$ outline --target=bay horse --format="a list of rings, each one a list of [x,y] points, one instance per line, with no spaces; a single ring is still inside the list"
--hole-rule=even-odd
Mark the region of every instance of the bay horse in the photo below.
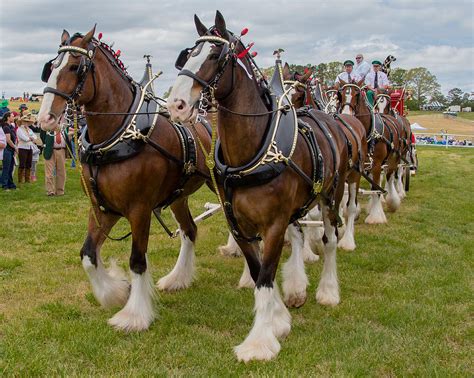
[[[400,152],[401,158],[405,164],[400,164],[395,176],[396,176],[396,189],[401,199],[406,197],[405,187],[408,191],[408,183],[410,172],[410,168],[409,166],[413,160],[411,156],[412,150],[412,136],[411,125],[407,118],[397,112],[391,105],[391,98],[388,92],[379,92],[374,99],[377,106],[378,113],[382,114],[382,116],[388,118],[392,123],[396,121],[400,135]],[[407,179],[404,186],[403,180],[404,176]],[[406,163],[409,167],[405,166]]]
[[[398,128],[390,122],[385,122],[380,115],[375,113],[371,106],[366,101],[365,94],[362,89],[363,84],[363,80],[357,83],[346,83],[341,80],[338,92],[340,111],[343,114],[355,115],[362,123],[366,130],[367,139],[369,144],[368,165],[368,169],[371,173],[373,182],[378,185],[371,184],[371,190],[376,191],[380,187],[381,181],[382,166],[386,163],[387,167],[386,175],[388,186],[388,191],[386,199],[387,206],[390,211],[396,211],[400,205],[400,198],[395,188],[395,179],[394,174],[398,169],[398,165],[400,161],[400,140]],[[380,193],[372,193],[369,203],[368,214],[364,223],[373,224],[387,223],[387,220],[383,208]]]
[[[146,257],[152,211],[169,204],[180,229],[181,247],[178,261],[172,272],[159,281],[158,288],[165,290],[174,290],[189,286],[193,278],[194,264],[194,252],[197,229],[188,206],[188,197],[202,186],[209,177],[203,155],[199,152],[194,162],[184,155],[192,156],[192,141],[197,135],[178,130],[178,125],[173,125],[164,112],[147,113],[157,105],[147,92],[129,77],[117,55],[108,45],[94,38],[95,26],[85,36],[77,33],[72,36],[65,30],[62,34],[57,58],[45,65],[43,80],[48,82],[39,114],[39,122],[44,130],[55,129],[65,110],[67,104],[84,105],[87,122],[87,130],[81,137],[81,160],[83,164],[83,188],[93,204],[89,214],[88,233],[80,252],[82,264],[90,280],[95,297],[103,307],[125,306],[108,321],[116,329],[127,331],[139,331],[147,329],[155,318],[155,292]],[[125,217],[131,225],[132,245],[130,259],[131,285],[122,271],[114,266],[106,270],[100,255],[100,250],[111,229],[121,217]],[[197,124],[196,129],[199,137],[206,147],[210,147],[210,135],[202,124]],[[146,127],[140,131],[139,125]]]
[[[348,171],[348,151],[343,134],[333,118],[323,113],[312,110],[297,119],[311,139],[314,134],[320,153],[315,155],[304,134],[296,131],[296,113],[282,87],[281,61],[277,60],[277,70],[269,90],[264,80],[257,80],[253,61],[239,37],[228,31],[223,15],[218,10],[215,19],[215,26],[208,30],[195,14],[195,24],[199,36],[194,47],[188,50],[186,61],[173,86],[167,105],[173,121],[192,122],[199,113],[202,95],[217,102],[217,129],[219,138],[214,157],[219,183],[219,194],[223,202],[227,220],[247,261],[255,286],[255,320],[252,329],[243,343],[234,349],[239,361],[268,360],[277,355],[281,347],[278,339],[287,336],[291,328],[291,317],[280,296],[276,279],[276,273],[283,245],[285,231],[290,223],[318,201],[321,205],[324,222],[324,265],[316,296],[318,302],[325,305],[337,305],[340,300],[336,263],[338,209],[344,190],[344,184]],[[292,143],[277,138],[289,130],[293,130]],[[259,259],[258,235],[264,239],[263,253]],[[242,166],[250,167],[248,171],[241,170]],[[290,149],[290,153],[286,155],[281,151]],[[265,173],[253,176],[254,171]],[[281,120],[285,127],[279,128]],[[244,186],[242,179],[248,179]],[[293,251],[292,256],[301,252]],[[262,144],[269,148],[261,149]]]
[[[338,125],[344,134],[348,148],[350,157],[350,170],[346,179],[348,186],[347,213],[347,220],[344,233],[337,246],[346,250],[354,250],[356,246],[354,236],[355,231],[354,226],[358,213],[358,195],[362,170],[365,170],[365,163],[367,156],[367,147],[366,130],[360,121],[354,116],[346,114],[332,114]],[[283,75],[286,83],[291,84],[295,82],[290,79],[296,80],[294,88],[290,93],[293,103],[296,108],[302,108],[307,105],[317,110],[320,107],[313,97],[308,81],[311,75],[310,71],[303,75],[296,73],[291,74],[288,63],[286,64],[283,71]]]

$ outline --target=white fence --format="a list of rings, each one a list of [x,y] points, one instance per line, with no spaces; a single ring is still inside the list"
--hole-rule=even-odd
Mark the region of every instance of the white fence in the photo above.
[[[474,147],[474,135],[468,135],[445,133],[431,133],[415,132],[416,142],[417,147],[420,146],[432,146],[449,148],[453,147],[457,147],[470,148]]]

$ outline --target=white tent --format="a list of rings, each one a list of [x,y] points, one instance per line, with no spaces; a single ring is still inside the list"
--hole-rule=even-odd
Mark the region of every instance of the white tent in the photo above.
[[[427,129],[423,127],[417,123],[413,123],[412,125],[411,123],[411,129],[414,130],[425,130]]]

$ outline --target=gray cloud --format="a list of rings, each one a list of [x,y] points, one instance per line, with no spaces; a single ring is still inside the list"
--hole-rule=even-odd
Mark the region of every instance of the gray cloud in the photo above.
[[[196,37],[192,15],[196,12],[207,26],[213,24],[215,10],[220,9],[226,18],[230,29],[238,32],[244,27],[251,29],[244,41],[253,41],[259,54],[257,60],[262,67],[273,64],[272,51],[279,46],[287,50],[283,58],[293,63],[317,63],[354,57],[356,53],[363,52],[368,60],[375,58],[383,59],[388,53],[397,56],[396,66],[407,68],[425,65],[438,78],[445,92],[456,85],[467,91],[473,91],[474,57],[474,38],[473,5],[471,1],[427,0],[413,0],[306,1],[270,0],[252,1],[212,1],[198,2],[190,0],[141,1],[137,3],[123,0],[83,1],[56,0],[42,1],[25,0],[12,2],[0,1],[0,90],[5,91],[8,96],[20,94],[24,91],[39,92],[43,86],[39,79],[43,63],[55,55],[62,29],[66,28],[72,33],[78,31],[85,33],[96,23],[106,42],[115,41],[115,48],[122,50],[122,59],[133,77],[141,77],[144,65],[143,53],[152,53],[154,67],[165,72],[155,87],[162,93],[173,83],[177,73],[173,65],[178,52],[186,46],[192,46]]]

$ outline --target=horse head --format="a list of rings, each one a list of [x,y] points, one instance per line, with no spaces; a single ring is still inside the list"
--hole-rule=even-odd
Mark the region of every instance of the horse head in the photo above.
[[[361,92],[361,88],[363,84],[363,80],[361,80],[357,83],[347,83],[341,80],[338,89],[337,94],[340,108],[340,112],[343,114],[355,115],[357,113],[357,109]]]
[[[57,57],[44,65],[42,80],[48,84],[44,91],[44,96],[39,113],[38,119],[41,126],[44,130],[51,130],[57,127],[58,123],[66,108],[67,103],[74,101],[78,104],[84,104],[91,100],[94,95],[94,87],[92,75],[88,75],[93,69],[93,61],[96,47],[93,41],[95,30],[95,25],[84,37],[80,34],[75,34],[71,37],[65,29],[62,33]]]
[[[283,74],[284,84],[285,84],[292,102],[296,108],[300,108],[307,104],[310,100],[311,93],[309,89],[309,80],[312,74],[311,70],[308,69],[304,74],[300,74],[297,72],[291,74],[289,65],[286,62],[283,70]]]
[[[391,100],[388,90],[378,89],[376,94],[375,101],[375,105],[374,107],[379,113],[384,114],[390,114]]]
[[[195,25],[199,36],[194,47],[183,50],[176,61],[176,66],[180,71],[168,98],[167,106],[173,121],[188,122],[196,116],[196,106],[201,97],[201,93],[212,93],[216,99],[222,99],[228,97],[232,91],[235,83],[234,72],[234,67],[240,53],[244,52],[245,48],[237,37],[227,30],[225,20],[221,13],[217,10],[215,18],[215,26],[207,29],[196,15],[194,17]],[[247,76],[252,79],[251,68],[239,63],[247,72]]]

